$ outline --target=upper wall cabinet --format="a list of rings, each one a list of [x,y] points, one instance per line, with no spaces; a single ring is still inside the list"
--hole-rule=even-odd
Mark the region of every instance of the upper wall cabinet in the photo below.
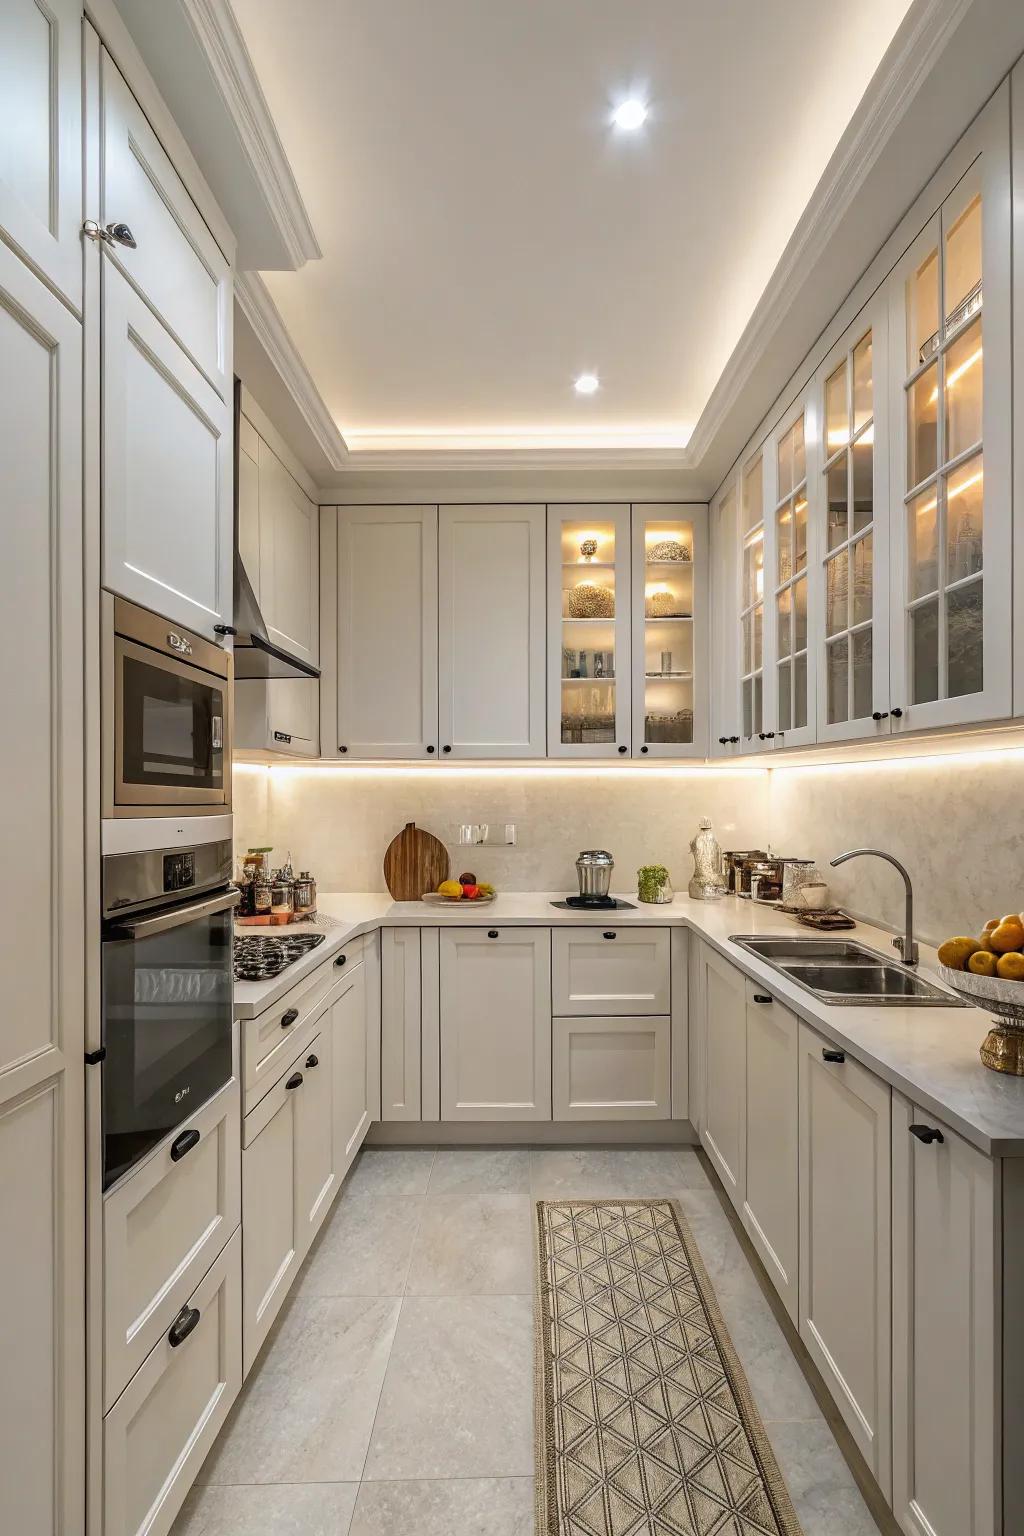
[[[710,704],[710,732],[713,755],[734,755],[740,746],[740,710],[738,597],[737,516],[739,480],[734,475],[726,484],[711,507],[709,520]]]
[[[1010,212],[1008,90],[1004,87],[970,132],[977,158],[893,271],[888,286],[894,393],[892,447],[893,568],[891,694],[894,731],[950,725],[1008,716],[1012,710],[1011,537],[1011,385]]]
[[[1012,122],[1013,294],[1014,398],[1013,456],[1014,470],[1014,504],[1018,512],[1018,525],[1024,502],[1024,59],[1018,64],[1011,77]],[[1015,568],[1014,634],[1015,638],[1015,699],[1014,714],[1024,716],[1024,551],[1018,547]]]
[[[766,732],[766,694],[773,696],[774,677],[766,668],[765,645],[766,479],[767,456],[760,449],[742,467],[737,502],[740,588],[739,595],[739,651],[738,662],[740,734],[739,749],[745,753],[765,750],[775,739]]]
[[[708,723],[707,509],[703,506],[632,505],[632,755],[682,757],[706,754]]]
[[[628,505],[580,505],[548,506],[548,755],[587,758],[629,754],[631,725],[630,692],[630,509]]]
[[[109,56],[101,54],[101,102],[88,103],[87,135],[104,153],[88,157],[100,185],[87,187],[87,201],[101,206],[101,221],[127,225],[133,247],[112,239],[91,247],[90,261],[101,260],[103,583],[107,588],[201,634],[215,639],[215,627],[231,623],[233,538],[230,268]]]
[[[766,652],[775,664],[767,695],[771,707],[767,714],[772,724],[764,730],[766,739],[779,746],[801,746],[815,740],[815,698],[810,676],[809,657],[815,617],[809,567],[815,556],[809,510],[809,481],[815,475],[817,444],[807,402],[801,398],[782,420],[768,444],[769,513],[765,529],[765,553],[770,597],[765,626]]]
[[[438,714],[441,755],[466,758],[513,758],[545,756],[545,625],[544,614],[545,506],[457,506],[439,508],[438,639]]]
[[[78,312],[82,306],[82,268],[80,234],[82,219],[81,61],[82,7],[78,0],[49,0],[45,7],[34,0],[5,0],[0,10],[0,228],[5,238],[51,287],[64,296]]]

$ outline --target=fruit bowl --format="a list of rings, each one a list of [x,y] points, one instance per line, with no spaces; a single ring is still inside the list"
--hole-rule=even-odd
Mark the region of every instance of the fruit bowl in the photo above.
[[[496,899],[496,894],[483,894],[473,897],[449,895],[436,892],[428,892],[423,895],[422,899],[425,903],[434,905],[449,904],[479,905],[491,903]]]
[[[980,1048],[981,1060],[991,1069],[1024,1077],[1024,983],[981,975],[940,965],[939,973],[943,981],[962,998],[994,1015],[995,1023]]]

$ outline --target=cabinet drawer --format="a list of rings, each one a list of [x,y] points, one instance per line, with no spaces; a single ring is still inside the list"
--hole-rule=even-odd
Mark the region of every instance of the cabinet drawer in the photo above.
[[[173,1133],[137,1171],[116,1187],[105,1199],[103,1211],[104,1269],[104,1407],[108,1408],[171,1322],[240,1222],[241,1208],[239,1085],[234,1077],[219,1093]]]
[[[616,928],[613,923],[606,928],[589,927],[552,930],[552,1006],[556,1016],[668,1015],[670,1011],[670,930],[666,928]]]
[[[557,1121],[581,1121],[661,1119],[670,1118],[671,1079],[670,1064],[670,1019],[665,1017],[554,1018],[552,1028],[552,1075],[553,1119]]]
[[[155,1346],[105,1418],[103,1436],[104,1488],[104,1531],[122,1536],[166,1536],[187,1492],[225,1420],[241,1384],[241,1237],[236,1232],[181,1310],[174,1326],[193,1324],[181,1341],[172,1344],[170,1330]]]
[[[315,1015],[344,970],[348,974],[362,959],[366,940],[361,935],[336,953],[265,1011],[254,1018],[240,1021],[244,1113],[248,1116],[281,1075],[290,1061],[309,1040],[315,1026]]]

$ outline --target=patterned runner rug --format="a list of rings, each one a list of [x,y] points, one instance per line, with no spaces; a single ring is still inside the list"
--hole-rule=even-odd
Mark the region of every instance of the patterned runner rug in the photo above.
[[[801,1536],[795,1513],[694,1240],[676,1201],[664,1200],[537,1202],[536,1412],[538,1536]]]

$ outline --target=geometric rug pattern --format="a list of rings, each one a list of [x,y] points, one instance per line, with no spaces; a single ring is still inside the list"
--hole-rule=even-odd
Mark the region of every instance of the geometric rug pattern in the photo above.
[[[799,1524],[694,1240],[676,1201],[650,1200],[537,1202],[536,1407],[538,1536],[800,1536]]]

